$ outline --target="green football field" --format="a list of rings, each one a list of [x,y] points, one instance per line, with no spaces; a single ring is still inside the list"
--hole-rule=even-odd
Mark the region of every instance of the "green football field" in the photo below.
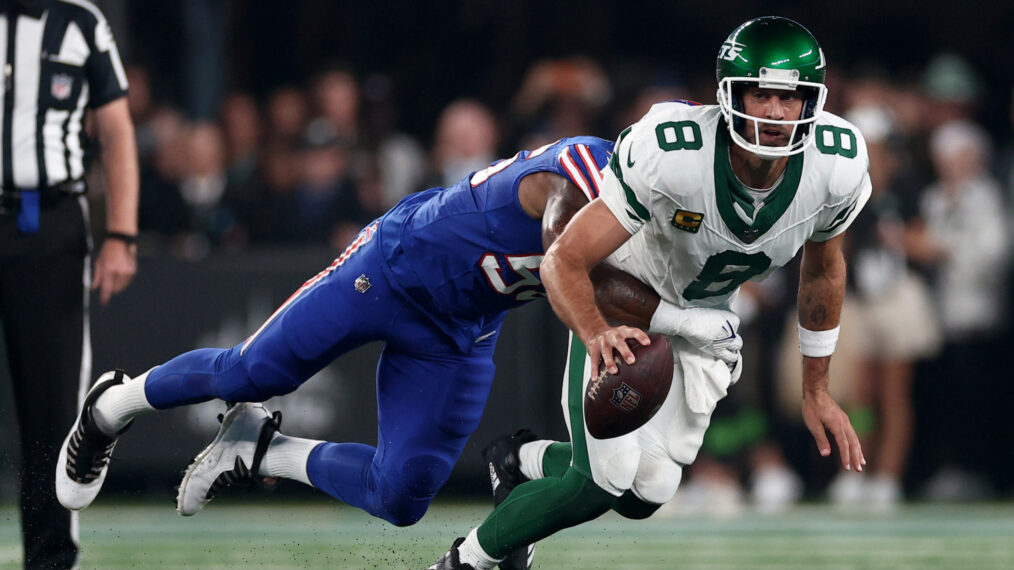
[[[823,506],[803,506],[781,514],[764,515],[748,512],[736,516],[655,518],[644,521],[627,521],[612,514],[544,541],[537,550],[536,568],[597,569],[699,568],[716,569],[770,568],[787,569],[987,569],[1014,568],[1014,504],[993,504],[961,506],[911,506],[890,514],[842,512]],[[422,521],[411,528],[396,528],[336,503],[284,503],[267,500],[255,504],[218,502],[193,518],[178,517],[171,505],[95,504],[81,515],[82,568],[366,568],[425,568],[489,509],[484,504],[437,502]],[[20,561],[16,511],[9,505],[0,508],[0,568],[18,568]]]

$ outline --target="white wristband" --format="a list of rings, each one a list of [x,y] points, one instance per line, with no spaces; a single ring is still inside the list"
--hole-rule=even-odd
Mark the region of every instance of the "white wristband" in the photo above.
[[[656,310],[653,314],[649,326],[649,332],[661,333],[670,336],[680,336],[683,329],[683,325],[686,319],[685,310],[661,299]]]
[[[840,326],[824,331],[813,331],[805,328],[797,322],[799,346],[800,351],[804,356],[811,357],[823,357],[830,356],[834,352],[839,335],[840,330]]]

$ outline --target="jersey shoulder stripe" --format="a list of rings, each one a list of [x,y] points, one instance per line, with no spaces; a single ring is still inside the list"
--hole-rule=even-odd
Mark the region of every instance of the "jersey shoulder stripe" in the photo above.
[[[583,173],[571,154],[571,148],[567,147],[562,150],[559,156],[559,160],[564,171],[572,182],[577,185],[590,201],[595,197],[592,192],[590,184],[584,173]]]
[[[581,142],[574,142],[563,147],[559,152],[557,158],[564,173],[585,195],[591,201],[600,195],[602,179],[601,170],[606,167],[609,159],[609,149],[612,143],[586,137],[581,137],[594,142],[587,143]]]
[[[595,197],[599,196],[602,178],[601,170],[605,165],[601,165],[596,162],[590,149],[585,144],[578,144],[575,147],[585,167],[589,174]]]

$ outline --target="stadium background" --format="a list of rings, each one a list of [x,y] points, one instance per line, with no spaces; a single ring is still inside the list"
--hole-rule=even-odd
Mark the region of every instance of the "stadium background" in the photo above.
[[[192,0],[161,2],[97,1],[109,17],[132,81],[132,96],[148,94],[148,101],[132,101],[143,156],[141,267],[135,284],[108,307],[93,307],[95,372],[119,366],[135,374],[180,352],[201,346],[227,346],[240,341],[304,280],[329,263],[353,230],[389,205],[395,182],[422,190],[455,168],[446,155],[452,144],[438,134],[442,114],[453,102],[468,98],[480,106],[464,123],[488,134],[493,158],[568,134],[592,134],[609,139],[640,115],[646,98],[676,96],[714,102],[714,57],[730,29],[751,17],[774,13],[798,19],[816,35],[829,59],[830,110],[839,113],[870,93],[888,94],[904,132],[905,150],[920,181],[928,185],[935,177],[928,149],[932,131],[949,118],[964,117],[983,127],[991,140],[990,171],[1002,186],[1008,209],[1014,192],[1010,157],[1014,155],[1012,80],[1014,76],[1014,7],[1003,2],[980,6],[948,2],[624,2],[396,2]],[[443,495],[479,497],[487,483],[478,450],[490,437],[525,426],[552,437],[565,437],[558,401],[566,331],[542,301],[509,316],[497,353],[498,377],[484,418]],[[998,364],[995,376],[976,384],[983,410],[934,417],[939,405],[935,384],[953,382],[931,358],[918,364],[915,399],[918,422],[905,488],[910,498],[924,498],[926,485],[939,467],[931,441],[938,421],[962,423],[974,458],[967,467],[986,486],[966,499],[1009,499],[1014,438],[1004,415],[1012,400],[1008,373]],[[119,447],[102,500],[172,498],[179,471],[216,430],[214,405],[145,418]],[[373,369],[380,346],[369,346],[347,356],[281,403],[288,433],[339,440],[375,441]],[[726,433],[762,431],[776,438],[793,468],[804,477],[807,498],[821,501],[835,466],[817,461],[806,436],[780,406],[769,325],[782,322],[787,307],[783,298],[766,309],[753,332],[755,370],[735,388],[744,395],[731,405]],[[298,172],[321,150],[343,170],[321,174],[332,197],[303,203],[338,216],[326,221],[283,217],[269,180],[276,160],[290,175],[287,192],[314,185]],[[322,84],[330,74],[355,83],[352,125],[323,126]],[[0,504],[16,500],[8,386],[0,385]],[[712,450],[748,484],[750,463],[743,456],[754,439],[733,435]],[[293,92],[306,112],[296,132],[282,133],[272,121],[273,106]],[[220,174],[228,181],[222,194],[209,202],[187,198],[185,188]],[[977,359],[997,363],[995,348],[1011,346],[1009,329],[992,330]],[[234,152],[244,135],[231,132],[249,118],[260,122],[251,156]],[[186,171],[195,154],[223,155],[210,173]],[[384,176],[413,163],[417,174],[399,182]],[[254,103],[253,114],[229,118],[238,101]],[[793,279],[790,272],[780,283],[781,297],[792,298]],[[278,493],[303,498],[307,493],[290,484]],[[92,180],[93,195],[102,195],[101,177]],[[994,310],[1011,295],[1009,281]]]

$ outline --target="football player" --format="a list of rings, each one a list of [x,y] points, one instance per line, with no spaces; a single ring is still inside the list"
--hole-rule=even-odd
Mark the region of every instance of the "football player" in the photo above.
[[[248,340],[231,349],[200,349],[183,354],[130,380],[120,371],[105,373],[93,386],[61,449],[56,473],[58,498],[66,508],[78,510],[89,506],[102,486],[116,441],[140,414],[215,399],[238,403],[227,410],[217,436],[186,471],[177,498],[177,509],[183,516],[198,513],[222,485],[281,477],[302,481],[398,526],[413,524],[422,517],[435,493],[446,481],[470,434],[478,425],[494,375],[493,353],[505,311],[545,295],[538,273],[546,242],[553,241],[577,209],[597,197],[612,143],[592,137],[576,137],[517,154],[470,175],[453,187],[432,189],[408,197],[365,229],[331,265],[306,282]],[[304,439],[278,434],[280,417],[253,403],[291,392],[332,360],[359,345],[378,340],[387,342],[377,369],[378,446]],[[660,297],[637,281],[605,266],[597,275],[610,276],[604,296],[623,291],[619,318],[648,322]]]
[[[739,376],[738,351],[724,359],[718,351],[703,351],[683,337],[673,336],[675,367],[671,390],[661,409],[646,425],[626,435],[606,440],[594,439],[583,426],[583,388],[601,363],[615,373],[617,354],[628,363],[634,361],[626,339],[648,344],[647,334],[633,326],[611,326],[596,305],[588,271],[604,260],[645,282],[661,295],[650,329],[678,336],[680,331],[667,329],[671,314],[702,306],[726,310],[742,282],[762,279],[803,250],[799,294],[799,342],[804,361],[802,414],[822,456],[832,454],[827,432],[834,438],[844,469],[861,471],[865,461],[854,427],[827,391],[829,360],[837,341],[839,315],[845,289],[845,265],[841,249],[843,235],[870,196],[867,151],[858,129],[822,108],[826,99],[824,54],[814,37],[800,24],[781,17],[762,17],[738,26],[722,45],[717,57],[718,105],[701,106],[679,102],[660,103],[620,135],[602,181],[600,198],[578,213],[546,255],[541,271],[553,309],[571,329],[571,354],[565,374],[563,407],[572,438],[570,446],[537,440],[527,431],[495,443],[486,452],[501,481],[520,482],[481,525],[459,540],[431,569],[490,569],[507,556],[562,529],[594,519],[612,508],[630,518],[645,518],[675,495],[684,467],[694,461],[715,406]],[[530,567],[530,559],[508,567]]]

